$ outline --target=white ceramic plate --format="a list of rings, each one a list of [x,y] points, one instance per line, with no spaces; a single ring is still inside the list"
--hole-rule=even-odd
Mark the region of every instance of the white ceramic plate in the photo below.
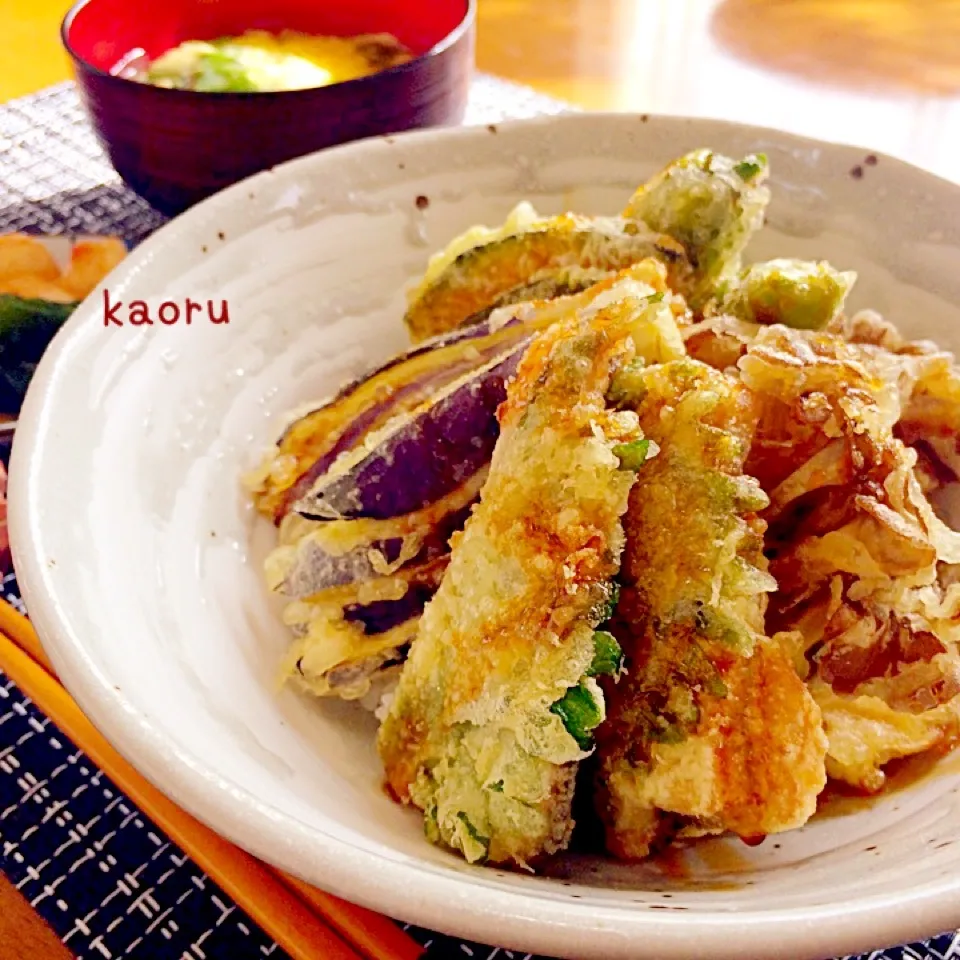
[[[862,274],[851,306],[874,305],[908,330],[960,347],[960,189],[891,159],[866,164],[864,151],[708,121],[590,115],[366,141],[294,162],[229,189],[159,230],[106,281],[111,300],[178,301],[229,300],[230,324],[104,328],[102,288],[78,310],[44,358],[24,406],[12,472],[12,535],[24,596],[56,668],[82,707],[127,758],[180,804],[249,851],[334,893],[420,925],[521,950],[591,958],[824,957],[920,937],[960,925],[960,778],[951,769],[851,815],[821,820],[752,849],[728,840],[710,841],[682,865],[630,867],[571,860],[562,878],[547,879],[470,866],[425,842],[419,817],[386,798],[373,745],[374,723],[356,707],[274,693],[271,679],[287,638],[262,587],[260,568],[272,531],[249,507],[237,480],[278,432],[285,410],[328,392],[404,344],[402,287],[453,234],[476,222],[498,223],[517,200],[528,198],[544,211],[615,212],[638,183],[677,155],[702,145],[730,152],[765,151],[772,161],[774,198],[767,228],[752,254],[824,257]]]

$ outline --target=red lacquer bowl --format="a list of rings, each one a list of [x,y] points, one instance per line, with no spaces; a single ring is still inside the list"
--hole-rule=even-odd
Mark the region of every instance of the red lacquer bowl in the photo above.
[[[474,61],[475,0],[139,0],[81,0],[67,13],[62,26],[63,42],[72,59],[81,93],[99,138],[118,173],[129,186],[164,214],[174,214],[232,183],[284,161],[342,142],[415,128],[459,123],[464,116]],[[139,48],[151,59],[188,39],[208,40],[251,30],[294,30],[317,35],[352,35],[389,31],[418,55],[412,62],[363,78],[314,89],[266,93],[202,93],[153,87],[112,74],[117,65]]]

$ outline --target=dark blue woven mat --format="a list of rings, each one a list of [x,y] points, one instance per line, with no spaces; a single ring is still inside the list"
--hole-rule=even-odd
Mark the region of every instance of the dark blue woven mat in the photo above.
[[[0,868],[78,957],[86,959],[127,957],[163,960],[242,960],[287,955],[240,909],[0,672]],[[0,106],[0,232],[14,230],[118,234],[135,244],[164,220],[118,182],[87,126],[72,85],[67,84]],[[492,77],[480,77],[475,85],[468,120],[479,123],[564,110],[565,105]],[[426,960],[531,960],[535,958],[462,941],[402,925],[426,950]],[[865,955],[861,960],[960,960],[960,935],[949,934],[921,943]],[[2,580],[3,597],[24,612],[13,575]]]
[[[284,955],[244,913],[116,789],[108,779],[30,703],[12,683],[0,674],[0,867],[73,952],[82,957],[121,957],[126,956],[248,958]]]

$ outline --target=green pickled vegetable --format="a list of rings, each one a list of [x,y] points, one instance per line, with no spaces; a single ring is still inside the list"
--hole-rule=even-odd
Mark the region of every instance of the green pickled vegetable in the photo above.
[[[28,385],[43,353],[55,334],[76,307],[77,303],[60,303],[36,299],[27,299],[0,293],[0,408],[6,413],[18,413]]]

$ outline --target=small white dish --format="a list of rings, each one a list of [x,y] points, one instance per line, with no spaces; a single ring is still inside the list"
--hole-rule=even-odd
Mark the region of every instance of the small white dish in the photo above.
[[[11,523],[15,560],[28,607],[62,680],[89,716],[127,758],[178,803],[247,850],[331,892],[420,925],[520,950],[588,958],[819,958],[914,939],[960,925],[960,770],[948,759],[939,774],[845,816],[823,819],[752,849],[728,840],[712,841],[678,864],[634,867],[570,859],[565,877],[548,879],[470,866],[424,841],[419,816],[392,803],[382,789],[372,720],[357,707],[274,692],[274,670],[288,638],[263,590],[260,568],[273,532],[249,507],[238,479],[279,431],[286,410],[318,397],[404,345],[403,287],[453,234],[476,222],[495,224],[522,198],[545,211],[615,212],[638,183],[674,157],[701,145],[736,154],[762,150],[771,158],[773,198],[767,229],[750,254],[826,258],[861,275],[851,306],[875,306],[907,331],[960,348],[960,188],[886,157],[760,129],[709,121],[593,114],[371,140],[307,157],[232,187],[173,221],[139,247],[77,311],[46,353],[23,407],[11,473]],[[128,319],[130,300],[144,300],[156,319],[162,301],[203,303],[191,325],[104,325],[104,296]],[[206,300],[229,302],[229,324],[207,321]]]

